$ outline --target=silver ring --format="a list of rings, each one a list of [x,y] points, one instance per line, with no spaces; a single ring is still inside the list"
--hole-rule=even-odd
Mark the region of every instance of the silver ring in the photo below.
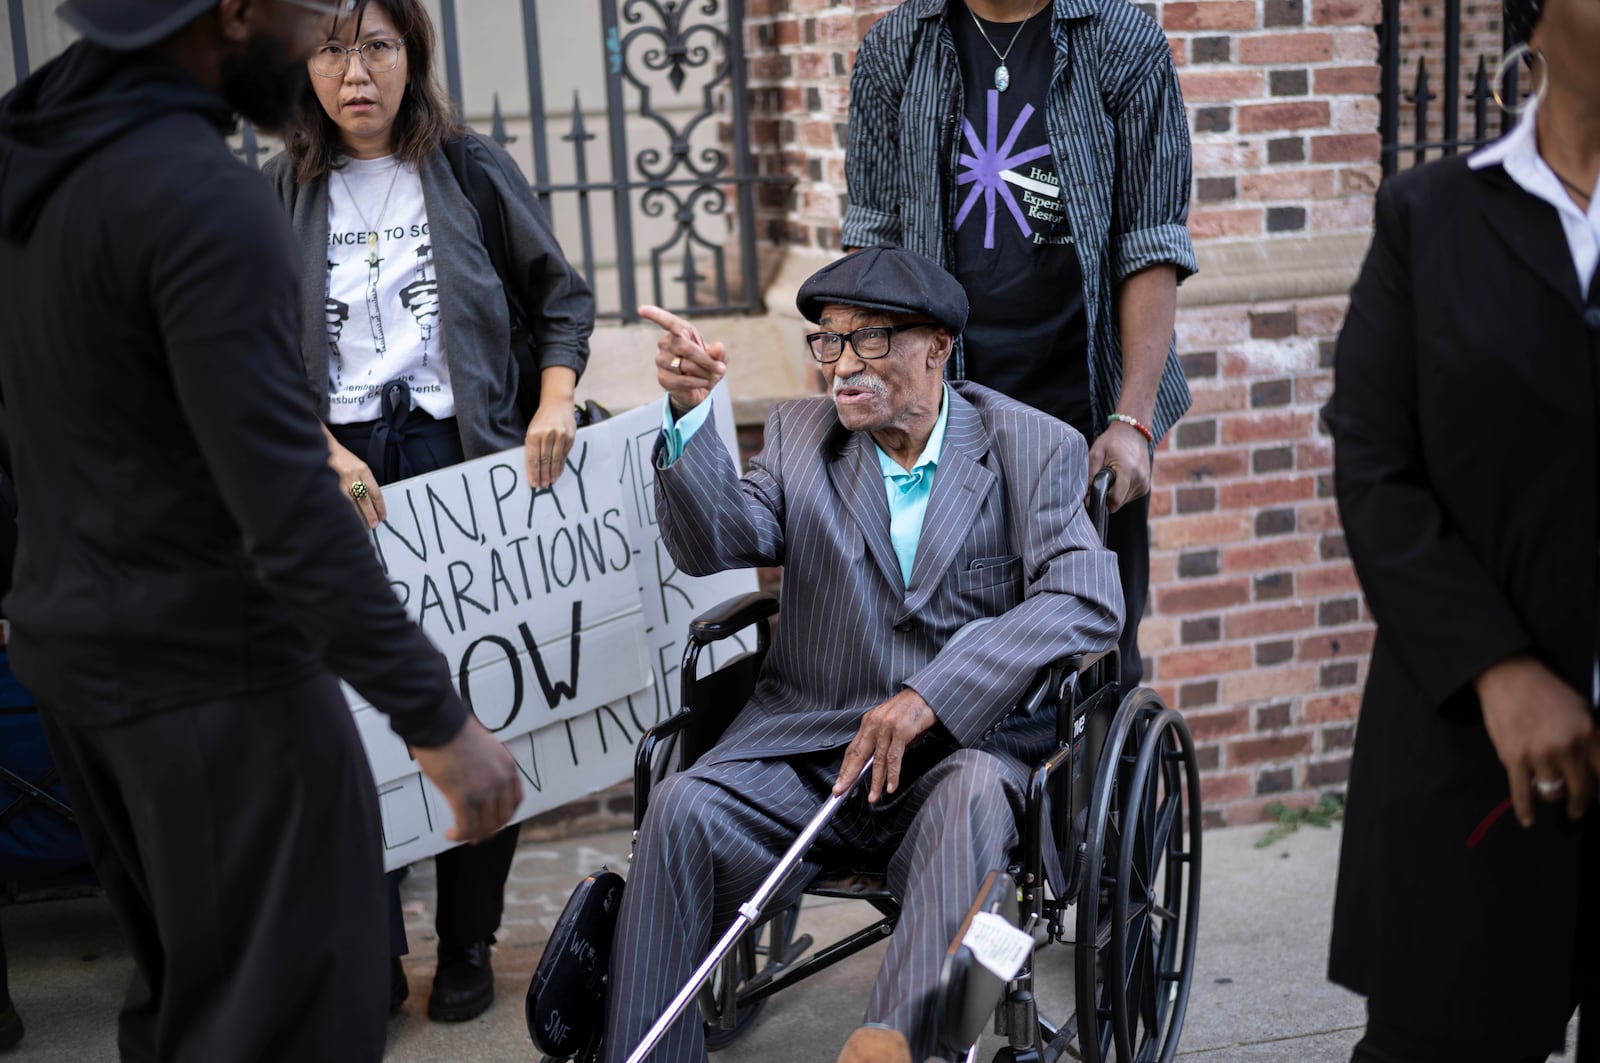
[[[1535,780],[1534,785],[1539,795],[1546,798],[1554,797],[1562,792],[1566,785],[1564,778],[1544,779]]]
[[[669,364],[669,370],[673,372],[678,372],[680,369],[682,358],[680,357],[674,357]]]

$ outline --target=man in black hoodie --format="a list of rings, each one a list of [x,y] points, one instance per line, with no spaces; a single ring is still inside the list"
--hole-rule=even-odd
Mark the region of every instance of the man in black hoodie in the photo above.
[[[67,0],[60,13],[86,37],[0,101],[0,387],[19,512],[19,552],[7,608],[14,668],[35,693],[97,870],[131,942],[137,968],[120,1020],[124,1060],[379,1060],[384,1042],[388,968],[375,787],[335,673],[381,708],[453,808],[458,840],[486,839],[511,816],[521,791],[511,757],[463,708],[441,659],[390,593],[352,505],[340,494],[298,365],[298,252],[269,186],[232,157],[224,138],[235,110],[267,126],[285,116],[310,54],[354,3],[313,0]]]

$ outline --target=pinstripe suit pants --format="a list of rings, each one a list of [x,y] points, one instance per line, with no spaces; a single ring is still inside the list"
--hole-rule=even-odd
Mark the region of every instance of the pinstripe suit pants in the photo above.
[[[622,1063],[756,889],[829,793],[840,757],[836,750],[785,760],[744,760],[697,766],[664,780],[652,794],[624,894],[613,957],[603,1060]],[[933,998],[943,954],[989,870],[1004,864],[1015,842],[1027,771],[1013,760],[965,748],[939,760],[875,809],[858,796],[840,808],[800,867],[768,905],[769,911],[794,902],[821,867],[888,859],[889,884],[903,908],[866,1008],[866,1021],[886,1023],[906,1034],[919,1061],[934,1051]],[[700,1018],[692,1006],[650,1058],[663,1063],[707,1059]]]

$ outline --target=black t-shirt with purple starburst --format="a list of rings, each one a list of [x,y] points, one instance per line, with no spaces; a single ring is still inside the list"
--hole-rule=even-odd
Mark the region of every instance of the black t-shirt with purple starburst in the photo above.
[[[983,22],[990,48],[964,4],[951,4],[948,17],[960,62],[965,100],[957,174],[953,272],[968,292],[972,310],[964,336],[968,377],[1069,422],[1092,439],[1088,390],[1087,331],[1082,274],[1046,129],[1045,105],[1056,57],[1048,9],[1021,24]],[[995,49],[1006,54],[1004,76]]]

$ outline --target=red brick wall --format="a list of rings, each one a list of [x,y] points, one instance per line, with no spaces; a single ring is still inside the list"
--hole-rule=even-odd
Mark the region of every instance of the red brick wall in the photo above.
[[[1347,776],[1354,712],[1372,632],[1346,552],[1332,496],[1330,445],[1316,414],[1331,390],[1332,342],[1344,315],[1344,299],[1319,299],[1287,304],[1192,309],[1179,313],[1179,343],[1195,400],[1192,410],[1162,445],[1156,462],[1152,498],[1152,607],[1140,632],[1148,682],[1185,713],[1199,744],[1209,821],[1250,822],[1273,800],[1299,801],[1326,789],[1341,788]]]
[[[761,174],[790,176],[794,186],[765,185],[759,200],[760,225],[768,241],[794,246],[836,249],[846,198],[844,152],[849,100],[849,75],[862,34],[897,4],[880,0],[748,0],[746,40],[752,108],[752,141]]]
[[[1273,800],[1307,804],[1322,790],[1343,788],[1371,629],[1345,551],[1331,494],[1331,448],[1316,414],[1329,392],[1332,343],[1344,315],[1342,296],[1283,303],[1185,307],[1178,316],[1178,343],[1195,396],[1195,408],[1159,448],[1152,501],[1152,597],[1142,633],[1148,682],[1187,715],[1199,743],[1210,824],[1250,822]],[[1143,5],[1168,33],[1190,115],[1196,165],[1190,230],[1201,250],[1234,243],[1366,233],[1378,175],[1377,0],[1173,0]],[[773,242],[834,250],[846,195],[843,162],[850,69],[859,35],[894,4],[843,0],[750,0],[748,35],[756,149],[762,171],[794,177],[792,190],[766,192],[761,223]]]

